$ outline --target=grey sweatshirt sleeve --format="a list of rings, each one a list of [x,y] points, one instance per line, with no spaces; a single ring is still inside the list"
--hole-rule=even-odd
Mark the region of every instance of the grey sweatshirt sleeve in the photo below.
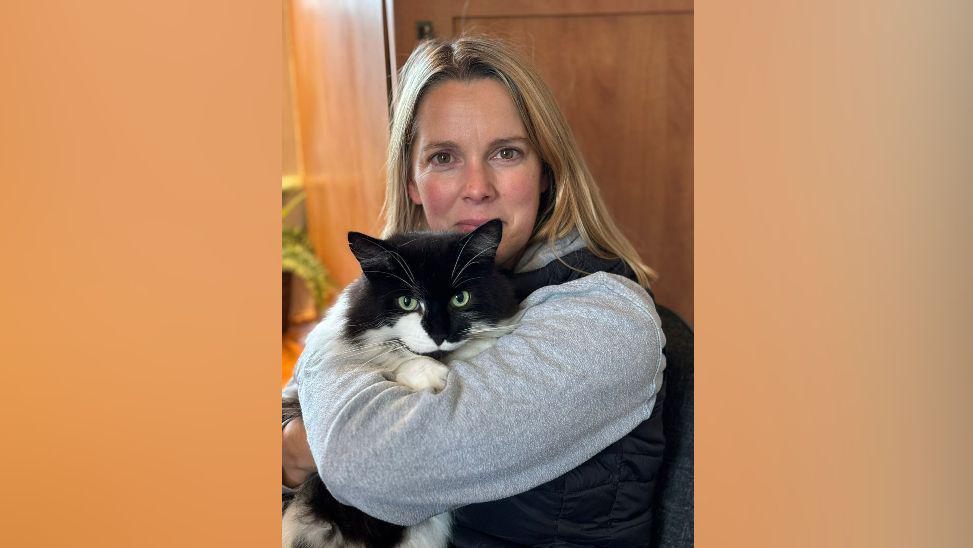
[[[443,392],[410,391],[351,359],[329,356],[310,347],[319,343],[312,337],[299,366],[299,392],[311,449],[321,477],[336,498],[378,518],[401,525],[411,525],[448,510],[465,505],[508,497],[554,479],[584,462],[649,418],[662,378],[664,337],[650,296],[634,282],[616,275],[597,273],[575,281],[538,290],[525,300],[519,328],[470,361],[453,361]]]

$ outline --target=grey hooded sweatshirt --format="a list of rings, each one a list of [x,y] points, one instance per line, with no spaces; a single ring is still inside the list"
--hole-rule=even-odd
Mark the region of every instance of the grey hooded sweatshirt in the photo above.
[[[442,392],[414,392],[351,358],[329,355],[325,349],[338,332],[335,321],[324,321],[312,331],[284,395],[299,394],[310,448],[322,479],[337,500],[396,525],[413,525],[440,513],[470,504],[502,499],[531,489],[574,469],[648,419],[663,378],[665,341],[652,299],[644,289],[627,278],[599,272],[564,284],[540,288],[522,301],[518,328],[498,339],[496,345],[468,361],[453,361]],[[528,249],[514,271],[530,272],[585,245],[576,232],[550,246],[538,244]]]

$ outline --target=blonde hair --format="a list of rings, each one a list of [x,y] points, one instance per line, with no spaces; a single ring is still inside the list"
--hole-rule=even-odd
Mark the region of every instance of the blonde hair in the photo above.
[[[393,110],[387,159],[387,189],[382,213],[385,220],[383,237],[400,232],[425,228],[425,220],[421,208],[408,198],[407,185],[411,175],[411,148],[415,139],[416,113],[425,93],[439,83],[449,80],[470,81],[490,77],[505,86],[518,111],[530,142],[542,161],[542,177],[548,177],[549,189],[544,193],[533,233],[527,245],[546,241],[550,246],[576,228],[590,250],[602,259],[620,258],[633,270],[640,284],[647,288],[656,275],[640,258],[637,252],[612,219],[600,195],[594,179],[582,157],[569,127],[550,90],[533,68],[509,45],[499,40],[483,36],[463,36],[450,40],[427,40],[417,47],[400,71]]]

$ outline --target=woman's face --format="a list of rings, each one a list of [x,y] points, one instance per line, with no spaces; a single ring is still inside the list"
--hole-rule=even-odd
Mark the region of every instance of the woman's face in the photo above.
[[[484,222],[498,217],[503,223],[503,234],[496,260],[499,265],[512,267],[531,235],[536,218],[542,188],[540,159],[530,145],[516,108],[503,86],[493,79],[481,79],[470,82],[446,81],[427,91],[417,110],[417,131],[413,145],[408,195],[413,202],[422,206],[429,228],[433,230],[470,232]]]

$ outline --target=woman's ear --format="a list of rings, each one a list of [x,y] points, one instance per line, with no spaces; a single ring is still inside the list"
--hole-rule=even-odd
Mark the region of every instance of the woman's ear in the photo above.
[[[414,180],[410,179],[407,185],[407,189],[408,195],[411,201],[417,205],[422,205],[422,201],[421,196],[418,191],[417,184]]]

